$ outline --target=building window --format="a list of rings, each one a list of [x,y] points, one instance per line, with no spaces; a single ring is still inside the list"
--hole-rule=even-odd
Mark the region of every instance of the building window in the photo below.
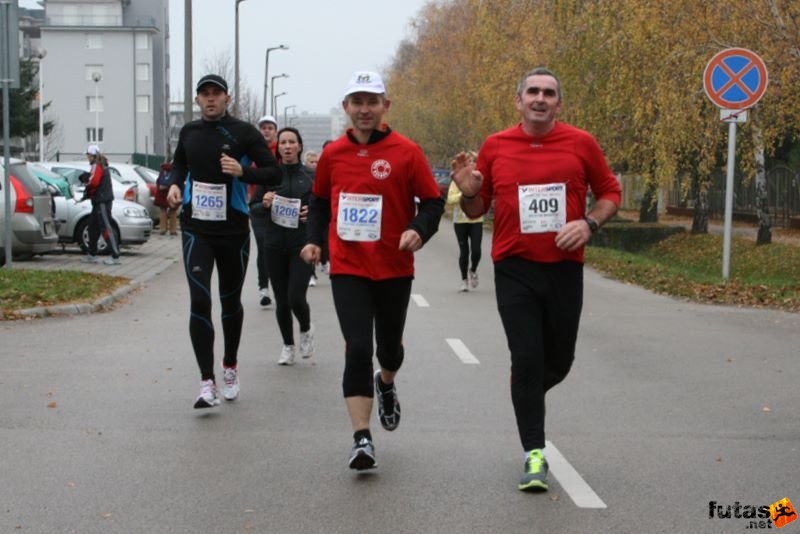
[[[94,97],[96,96],[87,96],[86,99],[87,106],[87,110],[91,112],[100,112],[104,111],[104,105],[102,96]]]
[[[102,33],[86,33],[86,48],[91,49],[103,49],[103,44]]]
[[[137,81],[150,81],[150,64],[146,63],[138,63],[136,66],[136,77]]]
[[[135,45],[136,49],[150,49],[150,35],[145,33],[135,33]]]
[[[150,96],[137,96],[136,98],[137,108],[137,112],[142,113],[150,113]]]
[[[99,138],[97,135],[97,130],[92,127],[90,128],[86,128],[86,137],[87,137],[86,141],[89,143],[98,143],[103,142],[103,127],[99,128]]]
[[[85,67],[85,81],[94,81],[93,75],[96,73],[100,74],[101,78],[103,75],[103,65],[91,64],[87,64]]]

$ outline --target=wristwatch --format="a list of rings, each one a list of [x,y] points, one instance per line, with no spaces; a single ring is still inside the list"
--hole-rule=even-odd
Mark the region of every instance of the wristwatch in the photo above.
[[[595,233],[599,228],[599,225],[597,221],[591,217],[587,215],[583,217],[585,218],[584,219],[588,225],[591,232],[591,233]]]

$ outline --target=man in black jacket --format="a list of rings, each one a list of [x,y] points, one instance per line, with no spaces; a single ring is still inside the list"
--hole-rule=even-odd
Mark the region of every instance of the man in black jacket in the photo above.
[[[221,319],[224,338],[223,377],[223,397],[230,402],[238,397],[240,388],[237,355],[243,321],[241,293],[249,256],[250,238],[247,198],[247,184],[278,184],[282,174],[258,130],[252,125],[226,114],[229,101],[227,81],[216,75],[206,75],[198,81],[196,101],[202,112],[202,119],[187,123],[181,130],[173,161],[172,177],[174,181],[168,192],[167,199],[172,208],[182,204],[181,223],[184,264],[190,291],[191,311],[189,326],[191,340],[201,375],[201,391],[195,403],[194,408],[209,408],[220,404],[214,374],[214,329],[211,319],[211,277],[215,264],[219,272],[219,292],[222,311]]]

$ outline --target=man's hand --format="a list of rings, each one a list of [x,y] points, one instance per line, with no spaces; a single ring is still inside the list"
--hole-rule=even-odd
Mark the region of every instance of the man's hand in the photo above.
[[[415,252],[422,248],[423,242],[419,234],[414,230],[406,230],[401,235],[399,245],[399,250],[406,251]]]
[[[238,161],[223,153],[220,158],[220,162],[223,173],[236,177],[241,177],[243,174],[243,169]]]
[[[451,169],[453,173],[453,179],[463,195],[470,197],[474,197],[480,192],[483,181],[483,177],[481,173],[475,170],[475,165],[469,154],[462,152],[457,154],[451,163]]]
[[[578,219],[566,223],[555,236],[555,244],[561,250],[572,252],[578,249],[587,243],[591,237],[591,231],[587,222],[583,219]]]
[[[321,247],[313,244],[309,244],[304,246],[301,250],[300,255],[305,262],[309,264],[316,265],[320,261],[321,257]]]
[[[270,209],[274,201],[276,194],[274,191],[269,191],[271,192],[266,192],[262,198],[262,204],[264,208],[269,209]]]
[[[169,188],[166,199],[168,204],[170,208],[174,209],[178,208],[181,204],[182,200],[182,194],[180,189],[177,185],[173,184]]]

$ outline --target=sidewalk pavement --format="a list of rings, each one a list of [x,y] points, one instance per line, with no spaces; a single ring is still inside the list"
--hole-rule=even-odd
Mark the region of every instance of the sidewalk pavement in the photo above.
[[[25,261],[14,261],[13,269],[57,270],[80,271],[129,278],[129,283],[119,288],[111,294],[91,302],[74,303],[31,308],[17,311],[17,315],[30,318],[60,315],[83,314],[110,308],[115,302],[125,297],[133,291],[143,286],[147,281],[163,272],[172,265],[181,261],[181,236],[159,235],[156,231],[144,245],[121,247],[120,265],[105,265],[102,260],[110,256],[101,256],[98,263],[85,263],[80,260],[86,256],[75,244]]]

